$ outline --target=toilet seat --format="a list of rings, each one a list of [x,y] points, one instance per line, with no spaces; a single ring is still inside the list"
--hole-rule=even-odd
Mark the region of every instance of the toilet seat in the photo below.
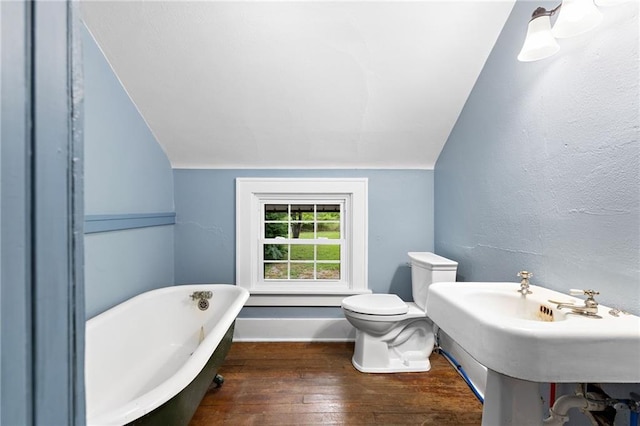
[[[342,302],[342,307],[350,311],[357,313],[371,315],[401,315],[406,314],[409,310],[409,306],[395,294],[365,294],[346,297]]]

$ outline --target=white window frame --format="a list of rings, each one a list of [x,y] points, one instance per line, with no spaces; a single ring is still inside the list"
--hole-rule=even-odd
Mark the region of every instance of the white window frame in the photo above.
[[[355,294],[370,293],[367,280],[368,260],[368,178],[236,178],[236,285],[247,289],[251,293],[246,305],[251,306],[340,306],[342,299],[346,296]],[[344,209],[341,220],[343,225],[344,252],[341,256],[341,280],[308,280],[285,283],[263,280],[261,244],[262,236],[263,206],[266,202],[273,203],[279,200],[284,204],[337,202],[344,203]]]

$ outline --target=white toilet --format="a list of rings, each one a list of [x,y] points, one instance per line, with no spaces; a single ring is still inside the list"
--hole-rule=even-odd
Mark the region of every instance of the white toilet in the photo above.
[[[426,306],[428,287],[434,282],[452,282],[456,280],[457,262],[450,260],[429,252],[408,252],[411,262],[412,289],[414,302],[404,302],[396,294],[367,294],[346,297],[341,303],[346,318],[356,329],[355,351],[352,360],[354,367],[360,371],[370,373],[421,372],[430,370],[429,357],[434,347],[433,323],[427,318]]]

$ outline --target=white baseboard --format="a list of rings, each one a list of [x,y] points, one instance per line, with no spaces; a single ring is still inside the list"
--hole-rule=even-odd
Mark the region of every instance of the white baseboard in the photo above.
[[[236,318],[234,341],[299,341],[303,342],[326,341],[355,341],[355,329],[343,318]]]

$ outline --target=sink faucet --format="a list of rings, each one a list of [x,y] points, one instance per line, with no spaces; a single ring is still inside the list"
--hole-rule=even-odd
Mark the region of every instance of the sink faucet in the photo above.
[[[533,276],[533,272],[524,271],[520,271],[517,275],[517,276],[522,278],[518,292],[525,296],[532,293],[530,289],[529,288],[530,282],[529,284],[529,279]]]
[[[586,290],[572,289],[568,292],[572,295],[585,295],[588,297],[584,302],[584,306],[579,306],[573,303],[564,303],[550,300],[550,302],[555,303],[557,306],[558,310],[565,308],[571,309],[571,312],[577,314],[594,317],[598,317],[598,302],[594,298],[594,296],[599,294],[599,292],[594,290]]]

